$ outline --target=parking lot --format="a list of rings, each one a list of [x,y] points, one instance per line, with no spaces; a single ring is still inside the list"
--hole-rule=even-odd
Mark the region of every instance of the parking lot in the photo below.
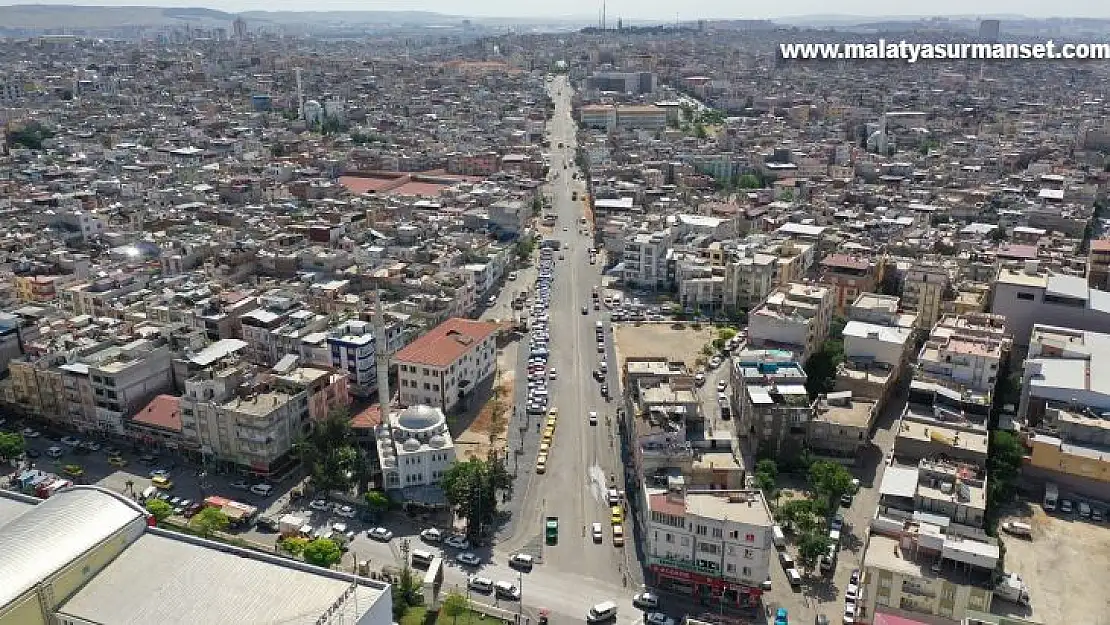
[[[716,327],[705,325],[695,330],[692,324],[650,323],[639,325],[627,323],[614,324],[618,365],[623,371],[623,363],[627,358],[652,356],[665,357],[672,360],[683,360],[692,371],[704,345],[716,338]]]
[[[992,611],[1030,618],[1041,623],[1102,623],[1110,605],[1110,596],[1105,591],[1105,580],[1110,578],[1110,528],[1106,524],[1059,513],[1046,514],[1038,503],[1028,505],[1028,513],[1003,520],[1028,522],[1032,529],[1032,540],[1000,533],[1005,546],[1005,566],[1007,571],[1017,573],[1029,586],[1031,610],[996,599]]]

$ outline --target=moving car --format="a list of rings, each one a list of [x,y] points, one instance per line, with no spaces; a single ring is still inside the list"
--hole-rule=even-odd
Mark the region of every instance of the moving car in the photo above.
[[[492,579],[476,576],[471,576],[468,580],[467,586],[472,590],[479,592],[488,594],[492,591],[494,583]]]
[[[598,415],[596,411],[591,411],[588,413],[589,419],[589,424],[592,426],[596,426],[598,423]]]
[[[602,524],[598,522],[594,522],[591,527],[591,531],[593,539],[595,543],[601,543],[603,540],[603,535]]]
[[[675,625],[675,620],[664,613],[660,612],[651,612],[646,616],[645,621],[648,625]]]
[[[459,563],[466,566],[477,566],[481,564],[481,558],[475,554],[468,552],[462,552],[457,555],[455,559]]]
[[[256,484],[250,488],[250,492],[256,495],[264,497],[268,496],[272,493],[273,489],[272,485],[264,484]]]
[[[173,488],[173,482],[167,477],[160,476],[156,476],[151,479],[151,484],[157,488],[164,490],[168,490]]]
[[[638,608],[649,610],[653,610],[658,608],[660,603],[659,596],[649,591],[643,591],[633,596],[633,605]]]
[[[443,540],[444,544],[450,547],[462,550],[467,550],[470,546],[469,541],[464,536],[458,535],[452,535]]]
[[[525,570],[530,570],[534,564],[534,559],[532,555],[521,553],[517,553],[510,556],[509,563],[512,567]]]
[[[429,528],[421,531],[420,534],[421,539],[427,542],[431,542],[435,543],[443,541],[443,533],[439,530],[435,528]]]

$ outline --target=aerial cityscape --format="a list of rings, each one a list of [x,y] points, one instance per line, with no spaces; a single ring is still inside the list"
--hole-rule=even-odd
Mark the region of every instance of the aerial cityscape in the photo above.
[[[421,11],[254,10],[36,5],[0,7],[0,553],[0,625],[565,625],[1049,625],[1110,623],[1110,532],[1110,156],[1110,19],[996,15],[940,17],[648,18],[602,2],[595,17],[493,18]]]

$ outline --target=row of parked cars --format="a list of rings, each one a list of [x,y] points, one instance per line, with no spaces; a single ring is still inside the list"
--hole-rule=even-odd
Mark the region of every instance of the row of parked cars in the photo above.
[[[528,390],[527,409],[530,414],[545,414],[549,403],[548,380],[556,378],[557,374],[547,369],[547,363],[550,355],[549,310],[554,269],[553,250],[545,246],[540,253],[540,263],[536,280],[536,299],[532,307],[531,315],[530,354],[528,365]]]

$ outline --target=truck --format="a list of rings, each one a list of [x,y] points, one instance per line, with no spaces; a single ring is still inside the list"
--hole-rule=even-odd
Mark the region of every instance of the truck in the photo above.
[[[545,531],[545,536],[546,544],[551,545],[557,544],[558,540],[558,517],[554,516],[546,516]]]
[[[1043,503],[1043,507],[1045,511],[1055,511],[1057,507],[1059,496],[1057,485],[1052,482],[1045,483],[1045,493]]]
[[[1020,605],[1028,607],[1030,605],[1028,587],[1022,579],[1015,573],[1010,572],[1006,574],[995,587],[995,596]]]

